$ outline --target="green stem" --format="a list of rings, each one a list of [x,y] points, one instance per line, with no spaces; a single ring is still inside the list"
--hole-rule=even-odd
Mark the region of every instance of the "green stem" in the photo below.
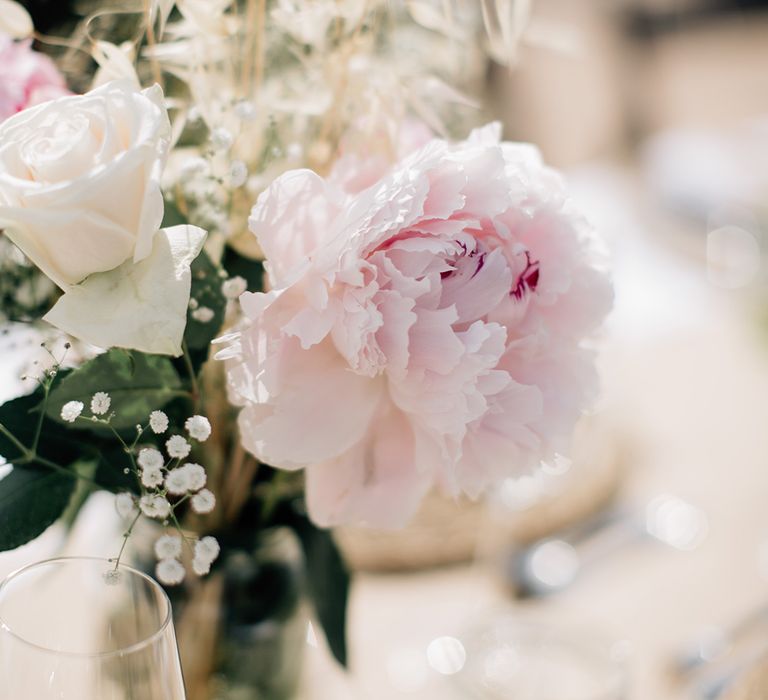
[[[141,515],[140,509],[134,518],[129,527],[126,531],[123,536],[123,541],[117,557],[114,560],[115,565],[114,569],[116,572],[119,566],[120,560],[124,552],[127,542],[131,535],[132,531],[135,526]]]
[[[56,373],[54,373],[49,380],[43,383],[44,396],[37,423],[31,450],[34,454],[37,451],[44,421],[47,409],[51,386]]]
[[[49,460],[38,455],[33,455],[20,462],[35,462],[68,476],[72,478],[76,478],[89,483],[99,489],[103,489],[102,485],[97,482],[93,479],[76,471],[68,469],[65,467]]]
[[[195,373],[191,357],[186,341],[184,340],[182,343],[183,356],[185,365],[190,379],[192,390],[192,397],[196,410],[199,411],[202,400],[202,395],[196,373]]]
[[[173,509],[171,511],[171,519],[175,527],[179,534],[182,538],[183,542],[189,546],[191,551],[194,553],[194,544],[193,544],[196,540],[195,538],[187,537]],[[179,503],[175,504],[173,508],[179,505],[180,501]]]
[[[35,453],[22,444],[1,422],[0,425],[0,432],[21,452],[22,458],[27,459]],[[9,459],[8,462],[19,461],[15,460]]]

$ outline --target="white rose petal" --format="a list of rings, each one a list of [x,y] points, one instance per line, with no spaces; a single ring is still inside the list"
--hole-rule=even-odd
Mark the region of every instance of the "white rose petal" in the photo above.
[[[192,497],[191,504],[193,511],[199,514],[205,514],[209,513],[214,509],[216,502],[214,494],[209,489],[203,489]]]
[[[178,535],[170,535],[166,534],[158,538],[155,543],[154,548],[155,554],[158,559],[174,559],[180,557],[182,552],[182,538]]]
[[[140,467],[147,470],[160,470],[164,465],[164,459],[161,452],[154,448],[142,448],[139,453],[137,461]]]
[[[4,184],[0,210],[0,228],[41,270],[65,291],[94,274],[113,270],[127,261],[138,262],[150,256],[153,249],[152,243],[163,217],[163,202],[159,181],[170,143],[171,130],[162,90],[156,86],[140,92],[127,81],[114,81],[83,95],[65,96],[22,111],[0,123],[0,178]]]
[[[197,491],[201,489],[205,486],[207,478],[205,470],[201,465],[194,463],[188,463],[180,467],[187,473],[187,477],[189,481],[189,491]]]
[[[147,517],[154,518],[163,519],[167,518],[171,511],[170,503],[164,497],[156,495],[149,494],[141,497],[139,504],[141,510]]]
[[[190,265],[200,252],[207,233],[198,227],[181,225],[158,231],[149,257],[136,264],[129,261],[111,271],[94,274],[78,285],[70,288],[44,317],[46,321],[72,335],[101,348],[122,347],[152,353],[180,356],[191,286]]]
[[[175,458],[182,459],[188,456],[191,450],[191,445],[181,436],[175,435],[167,440],[166,445],[167,450],[170,457]]]
[[[220,545],[214,536],[206,536],[195,542],[194,555],[195,557],[208,562],[213,562],[218,556],[220,552]]]
[[[79,401],[69,401],[62,406],[61,413],[61,417],[64,421],[72,423],[81,415],[85,405]]]
[[[136,516],[138,512],[134,498],[130,493],[124,492],[116,495],[115,502],[115,506],[118,514],[123,518],[128,519]]]
[[[170,470],[168,473],[165,480],[165,486],[168,492],[174,495],[185,495],[190,489],[190,482],[188,472],[182,468]]]
[[[211,426],[209,420],[205,417],[198,414],[187,419],[185,423],[185,428],[191,437],[196,440],[202,442],[207,440],[211,434]]]
[[[182,564],[177,559],[171,558],[167,558],[159,561],[156,567],[156,575],[159,581],[167,585],[176,585],[182,582],[185,576],[186,572]]]
[[[111,398],[106,392],[98,392],[93,395],[90,406],[91,412],[95,415],[103,415],[109,410],[111,403]]]
[[[165,433],[169,426],[169,421],[167,416],[163,411],[155,410],[150,414],[149,423],[150,427],[155,434],[160,434]]]

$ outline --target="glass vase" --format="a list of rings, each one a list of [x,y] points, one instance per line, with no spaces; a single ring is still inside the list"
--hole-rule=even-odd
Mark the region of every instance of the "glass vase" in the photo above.
[[[208,577],[201,579],[190,577],[183,586],[168,591],[173,602],[180,650],[187,684],[188,700],[291,700],[298,691],[307,632],[308,616],[304,599],[304,564],[300,547],[293,532],[285,528],[270,528],[234,543],[221,536],[222,551],[219,564]]]

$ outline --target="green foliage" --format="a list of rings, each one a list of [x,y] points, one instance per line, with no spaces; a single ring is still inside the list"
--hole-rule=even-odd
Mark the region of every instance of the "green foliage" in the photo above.
[[[0,551],[13,549],[28,542],[39,535],[62,515],[68,504],[76,484],[76,479],[69,475],[43,468],[18,468],[14,467],[10,473],[0,480]]]
[[[161,226],[161,228],[169,228],[178,225],[183,225],[189,223],[177,207],[176,204],[169,200],[165,200],[164,205],[164,214]]]
[[[308,519],[304,518],[293,523],[294,529],[300,540],[304,554],[307,572],[307,590],[333,655],[341,665],[347,666],[346,622],[350,579],[349,572],[338,549],[330,531],[317,528]]]
[[[226,306],[226,299],[222,292],[222,283],[224,279],[205,251],[203,251],[193,262],[191,268],[192,277],[191,298],[197,304],[196,308],[206,307],[214,313],[213,318],[205,323],[195,320],[190,309],[188,313],[187,324],[184,337],[189,350],[203,350],[207,353],[210,343],[220,332],[223,323]]]
[[[64,428],[43,416],[40,441],[36,452],[37,458],[29,461],[18,445],[3,431],[0,435],[0,455],[10,463],[19,462],[24,466],[14,466],[9,474],[0,479],[0,551],[15,548],[38,536],[62,514],[66,508],[76,484],[76,475],[54,470],[44,465],[40,460],[50,460],[60,464],[71,464],[83,454],[82,442]],[[0,425],[28,450],[33,445],[40,417],[40,404],[44,394],[39,391],[7,402],[0,407]]]
[[[118,349],[113,349],[95,358],[69,374],[51,391],[47,412],[51,419],[61,422],[60,413],[63,405],[72,400],[81,401],[87,408],[94,393],[101,391],[108,392],[112,400],[111,409],[115,414],[110,423],[117,430],[132,430],[135,425],[146,423],[152,410],[159,409],[181,392],[181,380],[171,361],[165,357]],[[93,430],[103,432],[104,428],[93,424]],[[79,425],[89,427],[84,422]]]
[[[114,493],[129,491],[139,496],[140,490],[135,474],[131,471],[126,475],[125,470],[131,466],[130,458],[122,447],[112,446],[100,451],[94,477],[95,481],[103,488]]]
[[[263,263],[260,261],[247,258],[241,255],[231,247],[227,247],[224,255],[223,264],[230,277],[240,276],[246,280],[248,291],[258,291],[262,290],[264,272]]]
[[[0,406],[0,424],[28,449],[34,442],[40,415],[43,392],[39,390],[32,394],[11,400]],[[61,464],[70,464],[83,455],[83,442],[77,435],[69,432],[65,427],[54,422],[47,417],[43,417],[40,433],[42,437],[36,452],[37,456]],[[3,431],[0,435],[0,455],[9,462],[20,461],[25,456],[14,442],[12,442]],[[43,466],[38,462],[30,462],[31,466]]]

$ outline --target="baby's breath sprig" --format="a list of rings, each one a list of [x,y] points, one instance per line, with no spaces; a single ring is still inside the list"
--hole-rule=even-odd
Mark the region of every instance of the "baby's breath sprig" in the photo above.
[[[146,435],[164,436],[171,423],[164,412],[157,410],[151,413],[146,426],[138,425],[134,442],[130,446],[113,430],[130,457],[139,489],[139,496],[126,492],[117,494],[115,503],[118,513],[130,523],[124,534],[123,543],[117,557],[113,561],[116,570],[135,525],[142,516],[162,522],[165,527],[172,526],[178,534],[163,534],[156,543],[155,551],[158,561],[155,572],[158,579],[168,585],[176,585],[184,579],[186,571],[181,561],[182,544],[187,544],[192,554],[192,569],[198,576],[207,573],[218,554],[218,544],[213,537],[208,536],[200,540],[185,533],[176,512],[179,507],[188,502],[193,511],[200,514],[212,512],[216,502],[215,496],[206,486],[207,476],[203,466],[187,460],[193,447],[190,441],[203,442],[211,436],[211,424],[203,415],[193,415],[185,421],[184,428],[188,437],[175,433],[165,440],[164,445],[152,445],[141,439]],[[98,415],[83,416],[84,405],[72,406],[67,410],[78,414],[73,420],[95,421],[108,426],[112,415],[103,418]],[[109,396],[102,392],[91,400],[91,414],[95,404],[98,410],[109,405]]]

